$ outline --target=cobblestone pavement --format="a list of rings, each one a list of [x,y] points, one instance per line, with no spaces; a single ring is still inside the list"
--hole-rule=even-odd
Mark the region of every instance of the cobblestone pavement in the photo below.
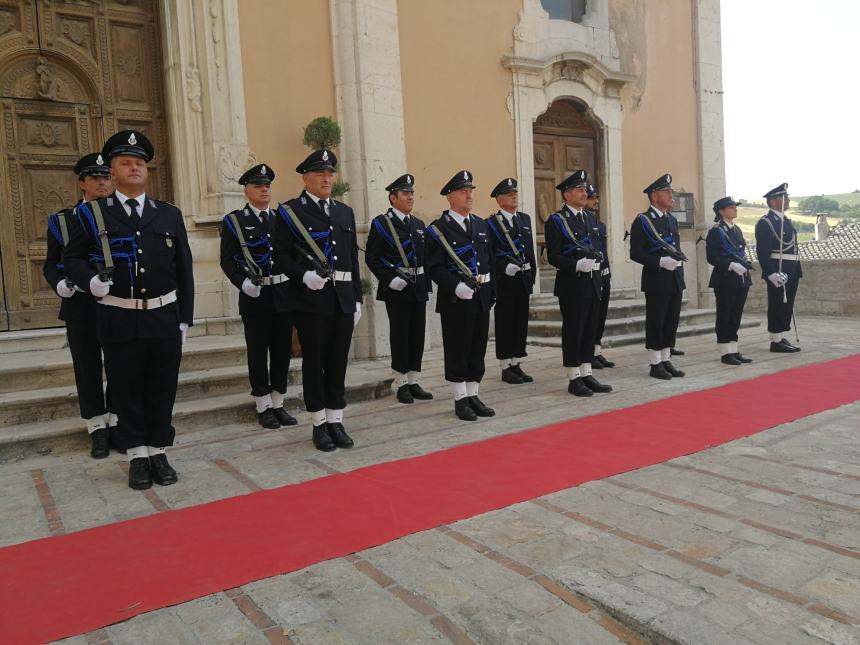
[[[64,642],[77,644],[114,643],[465,643],[510,644],[651,642],[784,644],[791,643],[860,643],[860,402],[795,421],[729,444],[419,533],[349,556],[153,612]],[[860,319],[802,318],[803,352],[796,355],[769,354],[763,328],[742,332],[741,350],[756,362],[744,367],[722,366],[711,337],[683,339],[687,355],[676,360],[689,376],[666,383],[648,378],[641,347],[625,347],[605,352],[619,367],[595,373],[617,391],[585,400],[568,396],[558,349],[535,348],[524,367],[537,377],[534,385],[504,386],[492,360],[480,396],[497,410],[497,417],[465,424],[453,417],[451,395],[442,384],[440,351],[428,353],[423,384],[438,396],[434,402],[400,406],[393,397],[348,407],[346,424],[358,444],[355,450],[321,454],[310,447],[306,413],[297,429],[267,432],[249,424],[220,426],[179,437],[181,443],[170,453],[181,477],[179,485],[139,493],[127,489],[121,457],[96,462],[81,454],[48,455],[2,466],[0,516],[19,520],[0,523],[0,546],[284,485],[585,415],[589,415],[860,352]],[[803,396],[803,382],[785,396]]]

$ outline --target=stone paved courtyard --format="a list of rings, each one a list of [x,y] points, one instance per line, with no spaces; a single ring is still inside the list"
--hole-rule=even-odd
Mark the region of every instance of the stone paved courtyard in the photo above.
[[[720,643],[860,643],[860,402],[789,423],[735,442],[419,533],[346,557],[149,613],[63,643],[465,643],[510,644],[647,642]],[[468,424],[453,417],[451,395],[442,383],[440,351],[428,352],[423,383],[437,395],[434,402],[403,406],[392,397],[348,407],[345,423],[357,442],[355,450],[322,454],[310,446],[307,413],[301,413],[299,428],[268,432],[250,424],[220,425],[180,436],[171,454],[181,478],[178,485],[139,493],[125,487],[124,459],[115,455],[101,462],[70,452],[33,457],[1,466],[1,546],[289,484],[560,421],[633,405],[860,352],[860,318],[801,318],[803,352],[796,355],[769,354],[764,328],[741,331],[741,350],[756,362],[737,368],[720,365],[712,337],[683,339],[687,355],[676,360],[689,376],[666,383],[648,378],[641,347],[623,347],[605,352],[619,367],[595,373],[617,391],[585,400],[568,396],[558,348],[533,348],[525,369],[536,376],[535,385],[502,385],[495,361],[489,361],[481,398],[497,410],[497,417]],[[803,382],[784,396],[803,396]],[[386,364],[369,368],[386,374]]]

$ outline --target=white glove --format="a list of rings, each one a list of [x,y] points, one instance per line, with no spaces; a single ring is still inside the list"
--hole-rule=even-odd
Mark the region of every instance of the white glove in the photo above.
[[[728,267],[729,270],[734,272],[741,276],[747,273],[747,269],[739,263],[731,262]]]
[[[468,300],[472,299],[475,291],[462,282],[459,282],[454,291],[455,295],[459,298],[463,300]]]
[[[787,281],[785,278],[784,274],[777,272],[778,273],[773,273],[768,276],[768,280],[777,288],[782,287]]]
[[[678,268],[681,264],[681,262],[672,258],[668,256],[664,256],[659,259],[659,267],[671,271],[672,271]]]
[[[356,310],[353,315],[354,323],[354,327],[356,327],[361,318],[362,314],[362,305],[360,302],[356,302]]]
[[[245,294],[252,298],[256,298],[260,296],[261,292],[261,285],[255,285],[249,278],[245,278],[242,284],[241,289]]]
[[[187,335],[188,325],[187,323],[179,323],[179,327],[181,336],[181,344],[184,345],[186,340]]]
[[[579,272],[584,272],[584,273],[593,271],[594,267],[595,261],[594,259],[587,258],[583,258],[578,260],[576,264],[576,271]]]
[[[101,281],[98,275],[91,277],[89,287],[92,295],[99,298],[107,295],[109,291],[110,287],[113,283],[112,281],[106,282]]]
[[[66,280],[61,280],[56,286],[56,291],[58,295],[62,298],[69,298],[73,296],[75,292],[74,288],[68,286]]]
[[[389,288],[395,291],[401,291],[408,285],[407,281],[396,275],[389,284]]]
[[[505,269],[505,274],[508,276],[513,276],[517,274],[517,273],[521,271],[521,267],[513,263],[508,263]]]
[[[320,290],[325,287],[327,280],[319,275],[314,271],[306,271],[304,274],[302,279],[304,284],[311,290]]]

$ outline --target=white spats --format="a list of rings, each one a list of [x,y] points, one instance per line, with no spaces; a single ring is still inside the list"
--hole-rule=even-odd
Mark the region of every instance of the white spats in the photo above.
[[[602,348],[601,345],[597,345],[596,343],[594,350],[594,354],[595,356],[599,356],[602,352]]]
[[[326,419],[328,423],[342,423],[343,419],[343,409],[325,409]]]
[[[455,401],[462,399],[468,396],[467,393],[467,387],[465,382],[457,382],[452,384],[452,389]]]
[[[671,357],[671,348],[663,348],[661,351],[661,360],[662,362],[669,361]]]
[[[783,333],[779,332],[781,333],[770,333],[770,337],[771,341],[777,343],[781,341],[783,337]]]
[[[86,420],[86,424],[88,433],[91,434],[98,430],[102,429],[106,427],[104,415],[100,415]]]
[[[718,349],[721,357],[733,352],[731,351],[731,343],[718,343]]]
[[[317,411],[311,413],[311,417],[313,426],[319,426],[326,423],[327,419],[326,410],[325,409]]]
[[[729,353],[738,353],[738,343],[735,341],[733,341],[729,343]]]
[[[116,427],[118,424],[118,417],[114,412],[110,412],[105,415],[106,424],[110,428]]]
[[[393,384],[396,390],[397,389],[407,384],[408,380],[408,375],[405,373],[401,373],[396,371],[392,371],[393,380]]]
[[[148,446],[147,449],[150,457],[160,454],[166,454],[166,448],[162,447],[156,447]]]
[[[583,377],[592,375],[592,367],[590,363],[583,363],[580,367],[580,372]]]
[[[573,380],[582,376],[581,369],[580,367],[567,367],[568,376],[568,380]]]
[[[648,350],[649,356],[649,361],[650,365],[656,365],[662,362],[662,352],[659,350]]]
[[[499,362],[501,369],[504,370],[511,366],[512,365],[512,361],[509,357],[508,359],[501,359]]]
[[[273,408],[282,408],[284,404],[285,394],[273,389],[270,395]]]
[[[510,360],[511,366],[515,366],[519,365],[524,357],[515,357]]]
[[[466,388],[467,396],[472,397],[477,396],[479,391],[479,382],[466,382]]]
[[[149,448],[146,446],[137,446],[139,447],[129,448],[126,455],[129,462],[136,458],[149,458]]]
[[[415,385],[418,383],[418,379],[421,372],[413,371],[409,371],[407,374],[407,383],[410,385]]]
[[[254,397],[255,399],[257,413],[261,413],[270,408],[273,407],[272,394],[268,394],[263,396]]]

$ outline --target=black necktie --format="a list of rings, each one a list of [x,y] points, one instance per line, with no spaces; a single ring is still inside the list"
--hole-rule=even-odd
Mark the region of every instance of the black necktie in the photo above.
[[[267,223],[268,215],[268,211],[266,210],[261,210],[260,213],[260,218],[262,223],[265,224]]]
[[[328,206],[327,200],[321,199],[319,202],[319,206],[322,211],[324,216],[327,218],[329,217],[329,213],[327,209],[327,204]]]
[[[464,222],[466,234],[471,238],[471,230],[470,217],[466,215]]]
[[[139,204],[137,200],[133,198],[131,198],[126,201],[126,205],[130,208],[130,215],[131,221],[136,227],[140,222],[140,216],[137,209],[138,209]]]

